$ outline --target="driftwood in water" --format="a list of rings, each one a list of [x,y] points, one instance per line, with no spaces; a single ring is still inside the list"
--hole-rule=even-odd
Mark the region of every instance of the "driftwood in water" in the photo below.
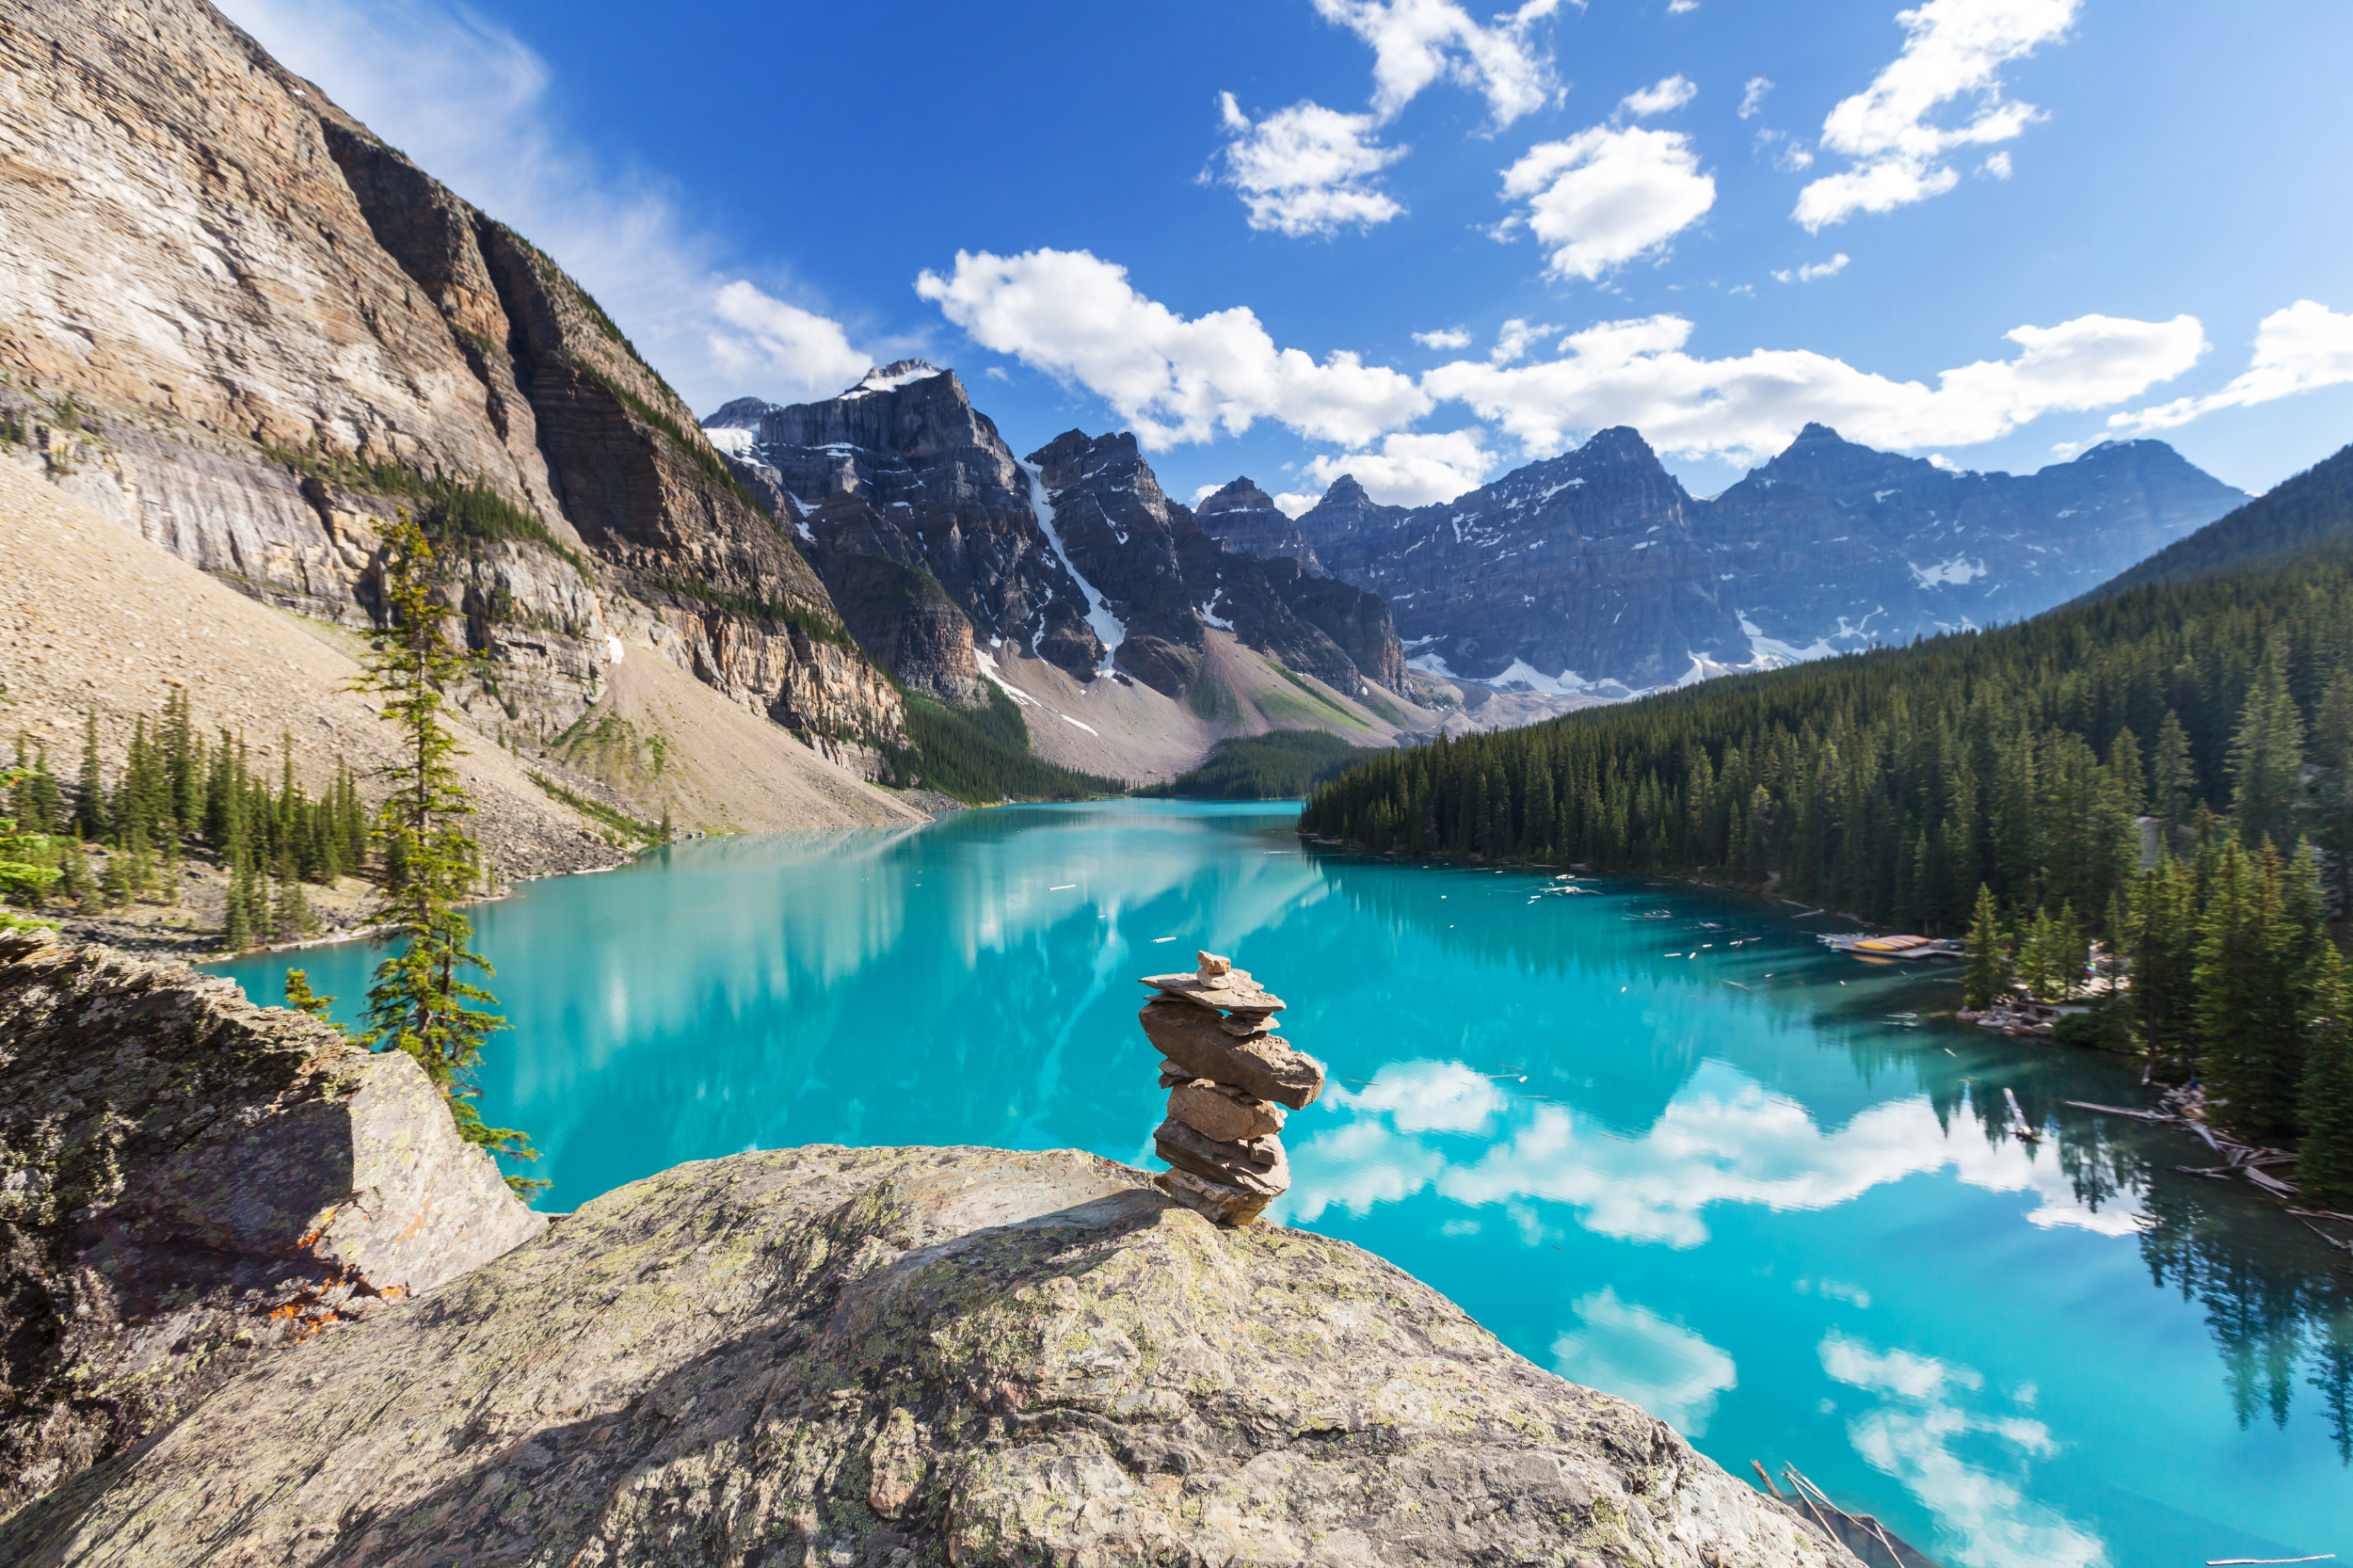
[[[2154,1123],[2171,1123],[2179,1119],[2169,1113],[2117,1107],[2068,1099],[2060,1102],[2073,1107],[2106,1113],[2121,1115]]]
[[[2025,1142],[2040,1143],[2041,1134],[2026,1119],[2019,1103],[2011,1090],[2005,1086],[2002,1092],[2009,1112],[2009,1128],[2013,1135]]]
[[[1850,1513],[1837,1507],[1819,1488],[1786,1463],[1782,1471],[1791,1489],[1793,1507],[1869,1568],[1939,1568],[1934,1561],[1900,1539],[1872,1515]],[[1759,1463],[1752,1462],[1774,1497],[1783,1498]]]

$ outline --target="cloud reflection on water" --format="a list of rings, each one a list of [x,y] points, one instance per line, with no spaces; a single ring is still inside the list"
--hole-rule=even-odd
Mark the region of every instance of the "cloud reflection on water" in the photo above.
[[[1325,1094],[1333,1112],[1350,1118],[1294,1145],[1294,1186],[1284,1202],[1287,1222],[1310,1224],[1330,1207],[1362,1217],[1376,1203],[1398,1201],[1428,1188],[1458,1203],[1475,1206],[1538,1200],[1571,1206],[1584,1227],[1603,1235],[1689,1249],[1708,1240],[1702,1210],[1713,1203],[1759,1204],[1777,1211],[1823,1209],[1853,1200],[1875,1187],[1950,1167],[1959,1181],[1983,1190],[2032,1193],[2031,1224],[2078,1227],[2107,1235],[2136,1234],[2140,1208],[2131,1193],[2116,1194],[2095,1210],[2081,1199],[2057,1160],[2009,1140],[1989,1143],[1974,1119],[1957,1116],[1948,1130],[1924,1094],[1883,1102],[1826,1131],[1797,1100],[1769,1093],[1753,1079],[1723,1063],[1704,1064],[1639,1138],[1612,1132],[1571,1106],[1513,1096],[1460,1061],[1391,1063],[1361,1088],[1337,1082]]]
[[[1704,1435],[1721,1394],[1737,1385],[1735,1358],[1696,1332],[1642,1306],[1622,1301],[1610,1286],[1573,1304],[1581,1329],[1561,1333],[1550,1346],[1555,1368],[1565,1379],[1617,1394],[1669,1422],[1691,1439]]]
[[[1983,1395],[1983,1377],[1972,1368],[1898,1349],[1883,1352],[1833,1330],[1817,1347],[1825,1373],[1839,1383],[1881,1397],[1881,1403],[1848,1422],[1854,1448],[1875,1468],[1900,1480],[1919,1502],[1933,1511],[1959,1543],[1945,1549],[1953,1561],[1976,1568],[2091,1568],[2108,1558],[2105,1542],[2054,1508],[2028,1500],[2020,1485],[1995,1472],[1996,1463],[2023,1469],[2028,1460],[2052,1456],[2057,1448],[2042,1422],[2025,1416],[1978,1415],[1964,1406]],[[1974,1438],[1981,1457],[1975,1463],[1958,1450]]]

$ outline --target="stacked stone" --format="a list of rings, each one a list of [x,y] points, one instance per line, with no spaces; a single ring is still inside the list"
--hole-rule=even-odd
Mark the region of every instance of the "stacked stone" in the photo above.
[[[1169,1090],[1167,1116],[1155,1132],[1155,1149],[1173,1168],[1156,1180],[1172,1197],[1221,1223],[1240,1226],[1253,1223],[1289,1186],[1289,1169],[1279,1136],[1289,1111],[1313,1104],[1322,1089],[1326,1071],[1318,1061],[1291,1048],[1274,1032],[1285,1003],[1222,955],[1201,952],[1195,973],[1148,976],[1142,982],[1159,993],[1139,1014],[1144,1032],[1162,1054],[1160,1082]]]

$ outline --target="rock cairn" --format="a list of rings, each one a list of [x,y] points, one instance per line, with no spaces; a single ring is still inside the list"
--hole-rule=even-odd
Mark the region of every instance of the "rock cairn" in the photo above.
[[[1216,1221],[1237,1226],[1252,1224],[1290,1183],[1280,1134],[1289,1110],[1304,1108],[1318,1099],[1326,1079],[1322,1064],[1293,1048],[1274,1032],[1284,1002],[1223,956],[1201,951],[1196,972],[1146,976],[1142,982],[1159,993],[1139,1014],[1146,1036],[1161,1053],[1160,1083],[1169,1090],[1167,1116],[1154,1133],[1156,1152],[1174,1168],[1155,1179],[1171,1196]]]

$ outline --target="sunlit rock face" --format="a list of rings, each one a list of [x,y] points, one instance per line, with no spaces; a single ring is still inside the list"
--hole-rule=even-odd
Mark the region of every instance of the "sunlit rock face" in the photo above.
[[[1202,512],[1205,527],[1270,539],[1286,552],[1385,596],[1416,663],[1447,674],[1566,695],[1619,696],[1737,667],[1779,664],[2020,618],[2064,601],[2240,504],[2245,495],[2196,469],[2162,441],[2110,442],[2027,476],[1970,472],[1863,447],[1810,424],[1787,450],[1713,500],[1690,498],[1634,430],[1605,429],[1575,452],[1529,465],[1449,503],[1410,509],[1381,505],[1346,475],[1285,535],[1249,507]]]
[[[11,1520],[14,1541],[40,1561],[187,1560],[227,1537],[274,1562],[520,1560],[651,1564],[1259,1561],[1439,1565],[1530,1561],[1849,1568],[1854,1560],[1628,1401],[1563,1381],[1511,1352],[1458,1308],[1400,1270],[1348,1243],[1273,1225],[1225,1229],[1152,1189],[1144,1172],[1077,1152],[809,1147],[689,1164],[606,1193],[501,1260],[243,1380],[106,1479]]]
[[[466,203],[200,0],[133,0],[102,8],[37,0],[0,15],[0,51],[12,85],[0,108],[11,175],[0,184],[0,357],[11,369],[1,400],[29,432],[8,455],[155,544],[271,604],[365,631],[380,618],[382,533],[406,509],[460,566],[470,640],[487,658],[497,708],[483,722],[551,739],[596,698],[601,650],[616,636],[665,657],[841,760],[867,766],[905,743],[898,695],[843,639],[826,589],[698,436],[692,414],[577,282],[522,236]],[[471,508],[451,508],[452,489],[474,494]]]

